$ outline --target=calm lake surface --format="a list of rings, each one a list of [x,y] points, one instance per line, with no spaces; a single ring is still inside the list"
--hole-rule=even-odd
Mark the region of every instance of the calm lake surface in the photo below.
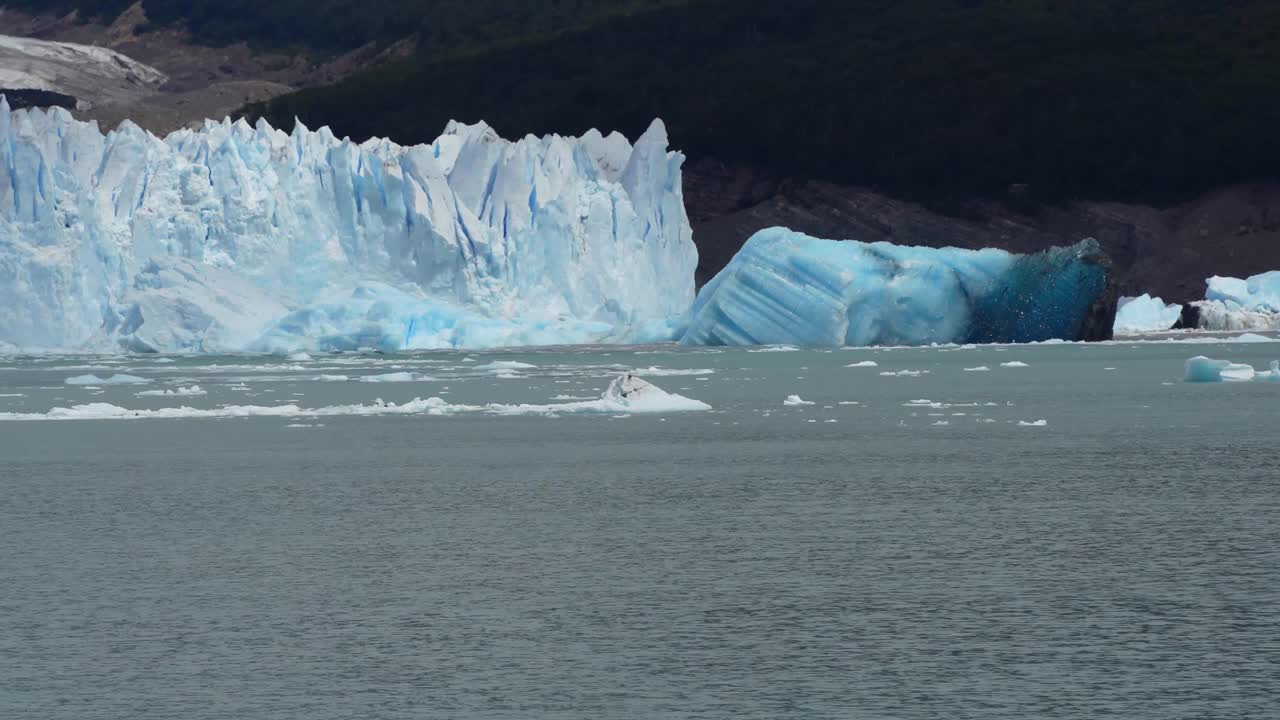
[[[1280,356],[1280,344],[1118,344],[816,351],[679,348],[570,348],[544,351],[272,358],[0,358],[0,717],[13,719],[716,718],[1280,718],[1280,383],[1186,384],[1183,361],[1200,353],[1263,367]],[[653,414],[595,413],[588,402],[626,369],[712,410]],[[110,417],[133,410],[285,407],[299,408],[268,417]],[[444,414],[368,414],[434,396]]]

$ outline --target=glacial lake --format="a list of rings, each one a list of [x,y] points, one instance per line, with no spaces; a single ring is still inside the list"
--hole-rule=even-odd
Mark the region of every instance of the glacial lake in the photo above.
[[[0,717],[9,719],[732,718],[1280,718],[1280,383],[1184,384],[1183,362],[1199,354],[1264,367],[1280,357],[1280,344],[1209,341],[837,350],[646,347],[294,357],[0,357]],[[626,370],[711,410],[649,413],[603,412],[596,398]]]

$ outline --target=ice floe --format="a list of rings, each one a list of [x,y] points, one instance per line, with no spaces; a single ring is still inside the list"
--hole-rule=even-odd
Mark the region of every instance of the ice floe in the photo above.
[[[90,374],[67,378],[64,382],[66,385],[83,386],[97,386],[114,385],[137,384],[148,384],[150,380],[137,376],[126,374],[115,374],[105,378]]]
[[[452,404],[438,397],[419,398],[400,404],[377,399],[371,404],[357,404],[307,408],[294,404],[273,406],[231,405],[214,408],[173,407],[154,409],[130,409],[107,403],[91,403],[55,408],[43,413],[0,413],[0,421],[147,419],[282,417],[287,418],[308,418],[338,416],[427,415],[438,416],[466,413],[484,413],[498,415],[512,415],[578,413],[661,413],[711,410],[711,406],[703,402],[665,391],[634,375],[623,375],[614,379],[598,399],[562,403],[517,405],[493,403],[482,405]]]
[[[1259,381],[1268,382],[1280,382],[1280,361],[1272,361],[1268,371],[1258,371],[1251,365],[1235,363],[1230,361],[1213,359],[1203,356],[1197,356],[1186,361],[1184,371],[1184,381],[1194,383],[1241,382]]]
[[[198,385],[193,385],[188,387],[179,387],[176,389],[161,389],[144,391],[134,394],[138,397],[187,397],[204,396],[209,394]]]

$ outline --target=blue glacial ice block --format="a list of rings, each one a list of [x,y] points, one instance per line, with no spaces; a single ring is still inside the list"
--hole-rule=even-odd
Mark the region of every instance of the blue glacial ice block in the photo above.
[[[1237,308],[1253,312],[1280,313],[1280,271],[1271,271],[1243,279],[1215,276],[1206,280],[1207,287],[1206,300],[1227,303]]]
[[[779,227],[754,234],[723,271],[705,286],[696,298],[682,343],[702,345],[749,345],[782,343],[815,346],[864,345],[910,345],[973,342],[1027,342],[1054,339],[1097,339],[1109,337],[1116,307],[1109,283],[1109,263],[1094,240],[1031,255],[1017,255],[995,249],[972,250],[899,246],[894,244],[822,240]]]
[[[1137,297],[1120,298],[1114,329],[1117,334],[1133,334],[1149,332],[1159,332],[1171,329],[1178,323],[1182,316],[1183,306],[1178,304],[1165,304],[1161,298],[1144,294]]]

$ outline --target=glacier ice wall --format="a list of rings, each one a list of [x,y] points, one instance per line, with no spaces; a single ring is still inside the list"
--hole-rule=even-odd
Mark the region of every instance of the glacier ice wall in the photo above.
[[[1165,304],[1161,298],[1144,294],[1137,297],[1128,297],[1120,298],[1113,332],[1120,334],[1130,334],[1165,331],[1173,328],[1181,318],[1183,307],[1178,304]]]
[[[1094,240],[1033,255],[1016,255],[996,249],[973,250],[897,246],[893,244],[822,240],[779,227],[754,234],[724,270],[706,285],[696,298],[682,342],[689,344],[740,345],[787,343],[813,346],[925,344],[955,342],[1025,342],[1056,338],[1082,339],[1089,334],[1099,303],[1106,304],[1109,266]],[[1105,318],[1105,331],[1110,331],[1112,318]]]
[[[1280,271],[1271,271],[1244,279],[1215,276],[1206,280],[1206,300],[1193,303],[1198,312],[1198,326],[1203,329],[1225,331],[1252,330],[1280,330]]]
[[[160,139],[127,122],[107,134],[61,110],[12,112],[0,98],[0,345],[24,347],[196,351],[282,350],[369,347],[396,349],[669,339],[693,300],[696,253],[681,194],[681,154],[668,151],[664,125],[658,120],[633,145],[619,134],[503,140],[488,126],[452,123],[433,144],[408,147],[377,139],[358,144],[298,125],[291,133],[238,121],[213,122]]]

